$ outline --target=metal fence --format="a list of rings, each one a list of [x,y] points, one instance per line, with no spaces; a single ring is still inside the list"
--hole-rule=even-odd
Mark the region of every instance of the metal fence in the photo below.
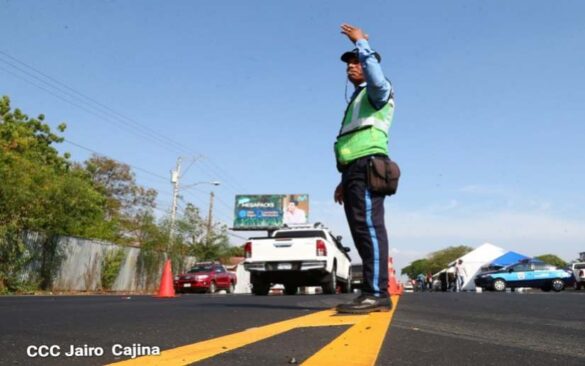
[[[42,271],[46,271],[48,261],[52,264],[49,287],[54,291],[96,291],[105,290],[102,281],[102,273],[107,256],[118,251],[123,251],[122,259],[116,278],[108,290],[124,292],[151,292],[157,289],[165,257],[164,253],[149,251],[147,256],[140,248],[120,246],[112,243],[73,237],[59,237],[47,245],[47,237],[38,233],[26,233],[24,240],[31,260],[25,267],[21,276],[24,281],[40,281]],[[192,266],[196,261],[196,257],[184,257],[178,264],[177,271]]]

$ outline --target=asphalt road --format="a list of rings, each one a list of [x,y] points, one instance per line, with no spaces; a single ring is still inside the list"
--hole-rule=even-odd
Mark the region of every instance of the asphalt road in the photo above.
[[[0,297],[0,365],[99,365],[129,359],[112,355],[111,346],[118,344],[132,348],[133,343],[167,350],[295,318],[323,312],[340,302],[350,300],[350,295],[322,295],[257,297],[249,295],[184,295],[174,299],[159,299],[143,296],[11,297]],[[585,365],[585,291],[568,291],[561,293],[416,293],[403,295],[399,301],[377,358],[378,365]],[[353,326],[346,324],[337,326],[298,327],[198,362],[197,365],[279,365],[300,364]],[[27,347],[40,345],[60,346],[61,356],[28,358]],[[65,356],[71,345],[104,348],[102,356]],[[351,363],[346,359],[339,361],[339,365]],[[348,339],[348,343],[360,340]]]

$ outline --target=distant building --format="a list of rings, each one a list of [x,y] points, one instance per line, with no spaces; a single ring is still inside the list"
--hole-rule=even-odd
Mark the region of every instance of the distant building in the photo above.
[[[579,252],[579,257],[580,261],[585,261],[585,252],[581,252],[580,254]]]

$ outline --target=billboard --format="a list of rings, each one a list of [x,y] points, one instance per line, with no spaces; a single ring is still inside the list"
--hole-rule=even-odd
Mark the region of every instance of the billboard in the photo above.
[[[308,223],[309,203],[309,198],[308,194],[278,194],[274,195],[236,195],[235,203],[234,230],[257,230],[274,229],[279,228],[286,224],[291,225],[304,224]]]

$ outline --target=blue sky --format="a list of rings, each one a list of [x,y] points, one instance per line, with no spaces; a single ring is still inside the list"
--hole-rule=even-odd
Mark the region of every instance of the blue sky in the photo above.
[[[396,110],[390,143],[391,156],[400,164],[403,174],[398,194],[386,203],[391,249],[398,267],[450,245],[477,246],[486,242],[529,255],[554,253],[569,261],[585,250],[585,175],[582,161],[585,151],[585,61],[585,24],[582,20],[585,4],[577,1],[476,1],[406,2],[293,1],[228,1],[217,4],[199,1],[0,1],[0,31],[4,36],[0,51],[0,94],[11,96],[12,104],[33,116],[43,112],[52,126],[67,121],[67,140],[155,174],[136,171],[139,183],[159,190],[159,214],[168,209],[171,199],[169,173],[177,158],[203,155],[183,177],[183,184],[218,179],[216,217],[230,224],[235,193],[310,193],[312,221],[323,221],[351,242],[342,208],[333,204],[332,193],[339,180],[331,150],[345,105],[345,75],[339,55],[353,46],[338,30],[343,21],[362,27],[369,34],[372,47],[382,54],[385,74],[392,81],[396,94]],[[185,198],[206,210],[211,186],[200,185],[183,193]],[[71,152],[75,161],[85,160],[91,152],[65,142],[60,149]],[[28,67],[51,77],[51,81]]]

